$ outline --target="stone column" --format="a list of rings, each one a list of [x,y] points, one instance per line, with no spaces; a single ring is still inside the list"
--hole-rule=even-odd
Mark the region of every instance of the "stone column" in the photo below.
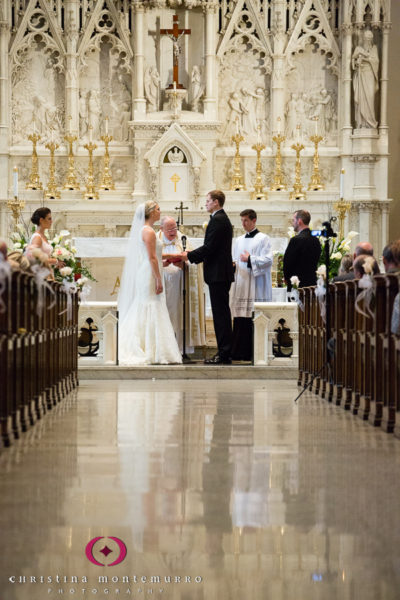
[[[285,62],[286,62],[284,53],[286,45],[287,39],[284,28],[285,20],[285,2],[279,0],[274,4],[273,21],[273,62],[271,90],[271,116],[270,129],[273,133],[277,132],[278,126],[278,116],[281,120],[281,133],[284,134],[285,130]]]
[[[340,105],[342,117],[342,154],[347,154],[351,153],[351,135],[352,131],[351,114],[352,73],[351,70],[352,43],[352,27],[351,23],[344,23],[341,28],[342,32],[342,78],[341,83],[342,91]]]
[[[79,89],[78,58],[77,47],[79,36],[79,0],[66,0],[65,10],[65,15],[66,23],[65,27],[66,39],[66,69],[65,80],[66,84],[65,95],[65,131],[68,131],[69,125],[69,116],[72,116],[71,125],[72,130],[75,134],[79,132]]]
[[[368,202],[361,202],[358,204],[359,212],[359,241],[369,241],[374,242],[371,240],[370,223],[370,219],[372,208]]]
[[[388,75],[388,56],[389,34],[391,27],[390,23],[384,23],[382,29],[382,50],[381,69],[380,92],[380,116],[379,133],[385,139],[381,139],[381,151],[387,150],[388,138],[387,108],[387,97]],[[382,143],[386,146],[382,149]]]
[[[9,161],[8,154],[10,113],[9,115],[10,82],[9,75],[9,55],[8,51],[10,35],[10,26],[4,13],[0,22],[0,179],[3,183],[0,193],[0,207],[2,202],[7,200],[8,194],[8,189],[12,183],[9,180]],[[6,208],[0,211],[0,237],[6,238]]]
[[[133,41],[134,55],[133,84],[134,95],[133,100],[133,119],[143,119],[146,115],[146,100],[144,94],[144,20],[145,10],[141,0],[134,0],[133,4],[134,16]]]
[[[209,2],[204,5],[205,19],[205,32],[206,36],[205,59],[206,85],[204,104],[204,114],[207,119],[212,120],[217,120],[217,107],[216,88],[215,84],[217,76],[216,61],[216,43],[215,36],[217,28],[217,23],[216,19],[218,6],[215,1]]]

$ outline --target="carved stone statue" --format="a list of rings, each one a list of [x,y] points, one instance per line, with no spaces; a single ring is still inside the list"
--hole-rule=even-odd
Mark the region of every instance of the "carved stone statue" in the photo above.
[[[199,104],[200,100],[204,93],[204,85],[202,79],[201,71],[199,66],[194,65],[192,70],[191,77],[191,99],[192,97],[191,107],[193,111],[198,112],[199,110]]]
[[[286,107],[286,136],[289,140],[294,139],[296,131],[297,122],[297,113],[296,109],[299,97],[298,93],[292,93]]]
[[[369,30],[365,30],[363,37],[363,46],[357,46],[354,51],[352,58],[352,66],[354,73],[353,82],[355,109],[355,119],[357,128],[376,128],[378,124],[375,117],[375,95],[379,88],[378,77],[379,60],[377,46],[373,44],[373,33]]]
[[[243,97],[242,107],[243,111],[243,129],[246,134],[250,136],[255,136],[257,132],[257,123],[256,112],[254,102],[258,97],[255,93],[250,91],[246,88],[242,88],[241,90]]]
[[[228,105],[230,109],[230,113],[224,129],[222,134],[223,138],[230,141],[230,137],[236,133],[236,129],[241,133],[243,133],[242,118],[243,113],[243,109],[241,101],[237,92],[232,92],[228,101]]]
[[[98,139],[100,134],[100,121],[101,109],[99,92],[96,90],[90,90],[88,98],[88,120],[89,124],[92,128],[93,139]]]
[[[83,138],[87,134],[88,128],[88,117],[87,100],[87,96],[85,91],[80,90],[79,95],[79,126],[80,138]]]
[[[326,89],[324,87],[310,97],[310,101],[311,107],[309,115],[310,119],[318,119],[318,133],[323,136],[328,135],[333,130],[334,122],[334,116],[335,112],[333,99]]]
[[[145,72],[144,81],[145,93],[148,103],[148,108],[149,112],[154,112],[159,110],[159,98],[160,78],[156,66],[149,66]]]

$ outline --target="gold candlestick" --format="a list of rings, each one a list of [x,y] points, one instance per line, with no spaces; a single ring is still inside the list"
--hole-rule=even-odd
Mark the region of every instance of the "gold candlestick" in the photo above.
[[[320,136],[316,134],[309,138],[314,144],[315,148],[313,160],[313,171],[309,185],[308,190],[316,191],[326,189],[321,180],[321,176],[319,170],[319,163],[318,144],[323,140],[323,136]]]
[[[301,175],[301,169],[300,152],[304,149],[304,145],[299,142],[290,146],[296,153],[295,178],[295,180],[292,192],[290,194],[290,200],[301,200],[305,199],[306,195],[302,188]]]
[[[234,159],[234,167],[233,174],[231,182],[231,191],[237,191],[246,190],[243,176],[241,172],[241,165],[240,167],[241,159],[239,149],[240,142],[244,141],[244,137],[239,134],[241,133],[237,133],[232,137],[232,141],[236,144],[236,151]]]
[[[86,187],[86,193],[84,194],[84,198],[89,199],[98,199],[99,195],[96,189],[94,179],[93,156],[93,152],[98,146],[90,141],[89,143],[84,145],[84,148],[88,150],[89,154],[89,158],[88,173]]]
[[[14,229],[15,231],[19,220],[19,218],[25,206],[25,201],[23,200],[18,199],[18,197],[14,195],[14,198],[7,201],[7,206],[9,210],[11,210],[15,223],[14,225]]]
[[[350,210],[351,206],[351,202],[346,202],[342,197],[338,202],[333,205],[334,209],[337,213],[339,218],[339,239],[344,239],[344,224],[346,213]]]
[[[68,159],[68,171],[65,183],[62,189],[75,190],[79,190],[80,187],[75,171],[74,157],[72,147],[73,142],[77,140],[77,136],[70,133],[64,137],[65,141],[69,144]]]
[[[38,158],[36,148],[37,143],[41,138],[40,134],[35,133],[28,135],[28,140],[32,141],[33,146],[32,155],[32,162],[31,171],[28,182],[26,185],[26,189],[38,190],[42,190],[42,183],[40,182],[38,164]]]
[[[259,142],[251,147],[257,152],[256,173],[256,179],[254,185],[254,190],[251,195],[251,198],[259,200],[267,199],[267,193],[264,189],[262,178],[262,168],[260,155],[262,150],[265,149],[265,145],[260,142]]]
[[[45,195],[46,198],[51,199],[56,199],[62,197],[57,187],[55,176],[55,161],[54,156],[55,150],[60,146],[53,141],[46,144],[45,148],[49,149],[50,153],[49,177],[48,186]]]
[[[115,186],[112,177],[109,166],[110,162],[109,152],[108,151],[108,147],[109,143],[113,140],[113,136],[105,135],[101,137],[101,139],[105,145],[104,164],[102,176],[101,180],[100,189],[107,190],[114,190]]]
[[[271,139],[277,144],[277,151],[275,161],[275,166],[274,177],[273,182],[270,188],[271,191],[282,191],[286,190],[286,184],[282,170],[281,144],[287,138],[279,133]]]

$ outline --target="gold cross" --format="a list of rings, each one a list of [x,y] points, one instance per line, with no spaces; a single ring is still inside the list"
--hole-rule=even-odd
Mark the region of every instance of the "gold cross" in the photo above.
[[[182,179],[176,174],[174,174],[170,179],[174,184],[174,192],[177,192],[176,187],[177,183]]]

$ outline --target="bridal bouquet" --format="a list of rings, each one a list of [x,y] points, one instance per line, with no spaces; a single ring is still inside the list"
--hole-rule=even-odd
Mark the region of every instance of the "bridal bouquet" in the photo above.
[[[350,244],[352,239],[358,235],[358,232],[350,231],[345,238],[339,240],[335,238],[329,238],[330,244],[330,261],[328,278],[330,282],[335,276],[337,276],[341,261],[345,255],[350,253]],[[325,265],[325,257],[324,246],[325,238],[321,236],[319,239],[322,249],[318,264],[318,267]]]

